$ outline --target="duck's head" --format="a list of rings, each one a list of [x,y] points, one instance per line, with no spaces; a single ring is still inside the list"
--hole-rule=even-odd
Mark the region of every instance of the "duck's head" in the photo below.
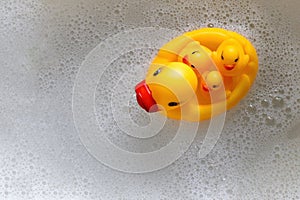
[[[203,78],[201,84],[202,89],[207,92],[212,91],[216,91],[220,89],[224,85],[222,76],[220,72],[215,70],[213,71],[208,71],[203,74]]]
[[[141,82],[135,87],[136,95],[137,100],[140,106],[148,112],[153,112],[163,110],[168,111],[179,107],[187,102],[196,95],[195,93],[197,88],[198,82],[197,76],[194,72],[190,67],[183,63],[177,62],[170,62],[169,64],[163,65],[152,64],[150,67],[145,80]]]
[[[201,45],[198,41],[193,41],[188,44],[183,48],[179,54],[178,59],[179,62],[182,62],[191,67],[198,75],[201,74],[206,71],[213,65],[211,61],[211,50],[206,47]]]
[[[222,74],[226,76],[235,76],[240,75],[248,63],[249,57],[248,55],[245,55],[244,50],[242,46],[237,40],[233,39],[228,39],[221,43],[216,52],[215,58],[216,57],[217,58],[219,65],[219,69]]]

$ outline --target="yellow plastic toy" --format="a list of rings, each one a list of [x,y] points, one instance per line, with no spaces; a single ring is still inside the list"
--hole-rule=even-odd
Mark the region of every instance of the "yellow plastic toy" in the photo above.
[[[212,70],[214,71],[208,71],[203,73],[202,78],[203,76],[203,81],[201,82],[203,89],[207,91],[207,92],[212,91],[216,91],[220,89],[223,85],[223,78],[220,72],[216,70]]]
[[[246,38],[239,34],[234,32],[219,28],[205,28],[192,31],[175,38],[163,46],[153,60],[147,72],[145,80],[139,83],[135,88],[138,104],[148,112],[153,112],[160,111],[165,115],[170,118],[191,121],[199,121],[209,119],[216,115],[220,114],[233,107],[246,95],[254,81],[258,70],[258,59],[255,48]]]
[[[196,74],[200,75],[205,72],[208,71],[214,67],[214,64],[211,59],[212,51],[206,47],[201,45],[200,46],[200,42],[194,41],[186,45],[179,54],[178,59],[179,62],[182,62],[192,67]]]
[[[216,51],[212,53],[212,58],[217,66],[219,70],[223,75],[224,76],[229,76],[233,77],[238,76],[242,74],[244,69],[247,65],[249,62],[249,55],[246,55],[243,48],[242,44],[240,44],[237,40],[233,39],[228,39],[224,41],[223,41]]]

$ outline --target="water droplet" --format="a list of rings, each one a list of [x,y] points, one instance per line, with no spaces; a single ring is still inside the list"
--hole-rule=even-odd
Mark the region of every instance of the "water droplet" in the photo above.
[[[253,104],[249,104],[248,109],[247,109],[249,113],[253,113],[252,114],[256,112],[256,108]]]
[[[284,103],[283,99],[280,97],[277,96],[273,98],[272,103],[273,107],[275,108],[279,108],[283,107]]]
[[[269,105],[269,101],[267,99],[263,99],[261,103],[262,106],[267,108]]]
[[[215,26],[211,23],[210,22],[207,26],[210,28],[213,28]]]
[[[290,113],[292,110],[290,107],[287,107],[286,110],[286,112]]]
[[[275,124],[275,119],[271,116],[267,116],[266,119],[266,124],[271,126]]]

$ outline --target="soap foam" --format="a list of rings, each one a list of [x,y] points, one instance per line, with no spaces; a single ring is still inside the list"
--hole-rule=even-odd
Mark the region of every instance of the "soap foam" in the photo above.
[[[4,1],[0,3],[1,17],[0,30],[2,34],[1,39],[1,62],[5,69],[1,72],[6,78],[1,87],[2,92],[11,98],[3,97],[1,101],[4,105],[2,110],[6,117],[2,120],[5,138],[0,148],[2,164],[0,168],[0,195],[7,199],[65,198],[78,199],[113,199],[117,198],[176,199],[299,199],[300,172],[299,165],[299,134],[289,134],[291,127],[297,126],[300,113],[300,72],[298,55],[299,49],[299,41],[290,30],[288,20],[276,9],[259,6],[249,1],[227,1],[215,0],[202,2],[198,1],[182,1],[146,2],[121,1],[117,3],[84,1],[59,3],[30,1]],[[208,26],[220,27],[239,32],[253,42],[258,52],[260,63],[258,76],[247,97],[241,101],[239,105],[227,113],[226,123],[222,135],[212,152],[206,157],[201,159],[197,157],[209,122],[202,122],[196,139],[188,151],[172,165],[160,171],[139,176],[114,172],[101,165],[90,157],[80,143],[72,123],[71,100],[72,87],[81,63],[87,53],[103,40],[119,32],[136,27],[156,27],[173,29],[180,33]],[[178,121],[168,120],[159,134],[146,140],[140,140],[126,135],[113,120],[110,102],[112,90],[122,74],[128,73],[120,84],[133,86],[143,78],[150,62],[158,49],[152,49],[136,42],[136,50],[114,58],[108,57],[103,59],[113,60],[96,87],[95,100],[95,110],[99,124],[108,134],[109,139],[120,147],[133,152],[146,152],[158,149],[166,145],[173,137],[179,125]],[[122,115],[128,111],[136,125],[145,126],[151,121],[149,115],[141,111],[138,107],[133,96],[125,107],[116,114]],[[117,52],[123,45],[112,41],[110,46],[103,46],[103,50]],[[16,60],[10,56],[17,52],[21,60]],[[159,38],[162,44],[173,38]],[[34,89],[33,94],[26,86]],[[147,38],[154,41],[158,38]]]

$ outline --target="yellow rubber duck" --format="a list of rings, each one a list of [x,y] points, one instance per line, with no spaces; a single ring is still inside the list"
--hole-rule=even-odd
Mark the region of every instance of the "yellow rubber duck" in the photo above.
[[[193,69],[197,74],[201,74],[205,72],[210,70],[214,64],[212,61],[211,57],[212,51],[206,47],[202,45],[197,41],[193,41],[186,45],[179,54],[178,59],[179,62],[182,62],[193,68]]]
[[[212,53],[212,58],[223,76],[229,76],[233,77],[238,76],[242,74],[249,61],[249,56],[245,54],[244,50],[241,44],[235,39],[230,39],[224,40],[217,49],[217,50]]]
[[[212,51],[206,47],[202,45],[197,41],[192,41],[183,48],[179,54],[178,61],[186,64],[192,68],[197,75],[200,80],[201,78],[201,83],[199,87],[203,87],[201,91],[204,98],[211,99],[212,92],[216,96],[217,92],[216,91],[220,89],[224,89],[222,74],[218,72],[214,62],[211,57],[212,55]],[[219,99],[221,98],[216,98]]]
[[[211,100],[206,97],[211,94],[199,87],[199,79],[192,69],[186,64],[179,62],[170,62],[167,64],[159,65],[155,64],[151,65],[151,68],[155,68],[153,74],[148,73],[145,79],[136,86],[135,89],[137,96],[137,100],[140,106],[148,112],[155,112],[160,111],[167,116],[174,119],[181,119],[191,121],[198,121],[201,119],[208,119],[211,115]],[[226,110],[226,106],[222,100],[214,109],[216,114],[220,114]],[[203,106],[199,106],[200,103]]]
[[[208,72],[204,72],[202,76],[203,76],[203,79],[202,84],[201,84],[204,89],[205,90],[209,92],[210,91],[215,91],[220,89],[223,85],[223,79],[221,73],[218,71],[206,71]]]
[[[200,96],[207,100],[206,101],[210,103],[214,102],[215,103],[220,101],[224,101],[229,95],[229,94],[226,88],[225,89],[225,84],[223,78],[223,77],[219,71],[215,70],[211,71],[204,72],[202,75],[202,78],[200,86]]]
[[[191,121],[199,121],[209,119],[233,107],[246,95],[254,81],[258,70],[258,60],[255,49],[251,43],[244,37],[237,33],[223,29],[217,28],[205,28],[188,32],[172,40],[164,45],[159,51],[149,67],[145,80],[138,84],[135,88],[138,104],[148,112],[160,111],[169,118]],[[200,76],[196,74],[192,67],[188,65],[192,62],[183,62],[181,53],[190,48],[188,45],[192,42],[196,41],[198,46],[201,45],[207,47],[209,51],[216,52],[221,48],[228,53],[224,45],[226,41],[230,42],[230,38],[236,40],[243,49],[238,52],[241,60],[244,57],[245,61],[248,55],[248,62],[243,61],[246,66],[237,66],[242,69],[235,74],[223,74],[223,71],[216,72],[217,69],[201,72]],[[203,88],[204,83],[208,89]],[[229,89],[230,95],[226,94]]]
[[[143,81],[136,86],[137,98],[139,105],[149,112],[155,112],[159,110],[164,110],[167,112],[180,106],[184,104],[194,97],[197,90],[198,84],[198,79],[195,73],[190,67],[183,63],[179,62],[171,62],[166,65],[160,65],[154,64],[150,67],[155,68],[154,73],[148,73],[144,81]]]

